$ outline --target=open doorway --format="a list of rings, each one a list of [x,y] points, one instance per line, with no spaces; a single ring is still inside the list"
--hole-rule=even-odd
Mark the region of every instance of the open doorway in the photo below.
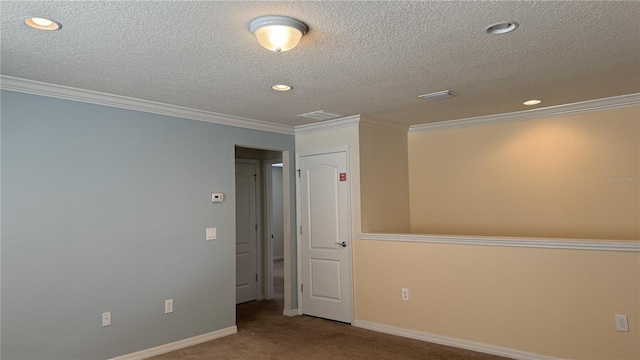
[[[282,164],[283,152],[241,147],[235,148],[236,167],[236,304],[266,299],[275,299],[284,308],[284,214],[283,209],[284,199],[283,168]]]

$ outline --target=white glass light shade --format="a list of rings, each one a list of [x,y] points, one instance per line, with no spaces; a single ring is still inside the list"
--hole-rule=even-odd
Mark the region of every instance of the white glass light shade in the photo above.
[[[266,16],[252,20],[249,25],[249,29],[256,37],[258,41],[262,46],[271,51],[280,52],[289,50],[296,47],[302,37],[307,31],[307,26],[303,23],[295,19],[277,16]]]
[[[297,46],[303,34],[299,30],[284,26],[274,25],[272,26],[266,26],[256,30],[255,35],[259,43],[268,50],[279,52],[289,50]]]

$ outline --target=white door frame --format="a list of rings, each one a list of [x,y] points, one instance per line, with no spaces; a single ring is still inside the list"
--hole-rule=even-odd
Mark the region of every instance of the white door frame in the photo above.
[[[348,233],[350,237],[350,242],[348,248],[348,259],[349,263],[348,270],[348,280],[350,292],[350,297],[351,301],[350,308],[351,325],[355,324],[354,300],[353,277],[353,244],[352,221],[351,216],[352,212],[351,203],[351,195],[352,189],[351,185],[350,150],[348,146],[300,152],[296,152],[295,161],[296,159],[296,172],[297,174],[300,168],[300,161],[301,157],[307,156],[337,153],[344,153],[346,160],[347,174],[349,181],[348,191],[349,195],[346,200],[349,211],[349,216],[347,220],[348,228]],[[298,314],[303,315],[303,298],[301,289],[302,283],[302,272],[303,268],[302,259],[302,240],[300,232],[301,217],[300,200],[300,176],[296,174],[296,216],[298,228],[296,229],[297,251],[297,282],[298,304]]]
[[[235,162],[255,164],[256,173],[256,197],[255,201],[256,211],[256,222],[257,224],[255,257],[256,255],[256,270],[257,274],[256,289],[257,300],[261,300],[264,299],[264,292],[260,290],[264,288],[262,286],[263,260],[261,255],[262,253],[262,244],[263,240],[262,235],[262,226],[261,224],[262,214],[261,210],[262,206],[261,186],[258,186],[262,183],[261,178],[260,160],[241,158],[235,158]]]

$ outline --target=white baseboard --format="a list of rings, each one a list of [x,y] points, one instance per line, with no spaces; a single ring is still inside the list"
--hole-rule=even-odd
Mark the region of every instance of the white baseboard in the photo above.
[[[283,260],[284,258],[284,256],[282,255],[278,255],[280,256],[273,256],[273,260]]]
[[[548,356],[531,353],[513,349],[506,348],[480,343],[433,334],[411,330],[359,320],[356,320],[353,326],[383,333],[434,343],[480,352],[520,360],[561,360],[563,359]]]
[[[140,360],[168,353],[177,350],[209,341],[237,333],[237,326],[233,326],[190,338],[177,341],[129,354],[124,355],[109,359],[110,360]]]
[[[291,317],[301,315],[298,309],[284,309],[283,311],[283,315]]]

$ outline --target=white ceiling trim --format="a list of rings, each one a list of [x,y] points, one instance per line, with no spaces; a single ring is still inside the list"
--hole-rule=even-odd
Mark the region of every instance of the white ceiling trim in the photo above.
[[[360,122],[360,125],[385,130],[406,134],[409,129],[409,125],[404,125],[392,123],[383,122],[381,121],[363,118]]]
[[[354,115],[332,120],[324,121],[316,123],[301,125],[295,127],[295,135],[306,134],[311,133],[331,130],[343,128],[360,124],[360,115]]]
[[[409,133],[416,133],[468,127],[527,120],[532,120],[547,117],[573,114],[593,111],[631,106],[640,104],[640,93],[631,94],[567,104],[553,106],[517,112],[483,116],[416,125],[409,126]]]
[[[361,233],[358,237],[362,240],[392,241],[425,243],[448,244],[463,245],[486,246],[509,247],[541,248],[554,249],[580,250],[603,251],[634,252],[640,252],[640,242],[632,240],[626,241],[620,241],[580,239],[548,238],[527,238],[507,237],[473,236],[440,235],[368,233]]]
[[[0,79],[0,88],[6,90],[88,103],[108,106],[188,119],[263,131],[293,135],[295,127],[281,124],[276,124],[258,120],[238,117],[156,102],[94,91],[47,83],[2,75]]]

